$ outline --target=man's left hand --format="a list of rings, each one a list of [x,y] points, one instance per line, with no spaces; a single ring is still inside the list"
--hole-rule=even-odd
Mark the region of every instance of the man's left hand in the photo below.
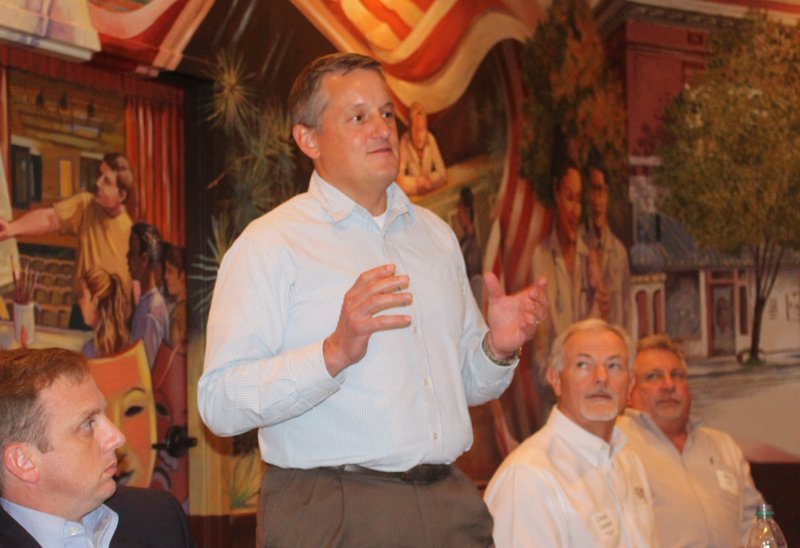
[[[484,274],[488,297],[487,321],[489,328],[489,332],[487,336],[487,344],[492,354],[499,358],[510,357],[525,343],[533,337],[537,327],[547,316],[547,307],[546,281],[545,277],[539,277],[535,283],[511,295],[507,295],[496,276],[489,271]]]

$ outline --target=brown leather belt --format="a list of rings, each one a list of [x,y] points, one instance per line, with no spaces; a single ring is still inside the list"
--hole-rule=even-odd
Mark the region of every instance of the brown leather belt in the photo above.
[[[349,464],[327,468],[339,472],[343,472],[388,479],[397,480],[409,483],[424,484],[432,483],[440,480],[450,475],[453,469],[453,464],[420,464],[408,470],[401,472],[389,472],[376,470],[353,464]]]

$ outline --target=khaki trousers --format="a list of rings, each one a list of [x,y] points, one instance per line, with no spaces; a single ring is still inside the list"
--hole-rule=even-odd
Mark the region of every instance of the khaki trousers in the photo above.
[[[325,468],[305,470],[280,468],[271,464],[262,480],[258,507],[256,543],[258,547],[414,547],[493,547],[492,534],[493,521],[473,482],[456,468],[449,476],[432,483],[407,483],[397,479],[382,478]]]

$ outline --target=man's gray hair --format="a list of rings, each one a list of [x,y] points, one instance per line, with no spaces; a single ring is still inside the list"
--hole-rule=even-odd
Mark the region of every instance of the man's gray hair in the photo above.
[[[629,372],[631,372],[635,355],[635,347],[632,339],[625,328],[621,326],[609,323],[601,319],[593,318],[589,318],[572,324],[556,338],[552,345],[550,355],[546,369],[541,373],[546,374],[548,369],[553,369],[558,373],[562,372],[564,365],[564,355],[565,345],[568,339],[573,335],[580,332],[595,331],[608,331],[614,333],[622,340],[626,347],[628,354],[627,367]]]
[[[674,354],[686,368],[686,362],[680,347],[673,339],[666,335],[662,334],[657,334],[642,338],[639,341],[636,348],[637,354],[649,350],[662,350]]]
[[[331,74],[346,74],[357,69],[371,70],[384,77],[380,63],[372,58],[354,53],[334,53],[317,58],[302,70],[294,82],[288,97],[288,108],[293,124],[301,124],[309,128],[319,129],[322,114],[330,98],[322,91],[322,82],[325,77]]]

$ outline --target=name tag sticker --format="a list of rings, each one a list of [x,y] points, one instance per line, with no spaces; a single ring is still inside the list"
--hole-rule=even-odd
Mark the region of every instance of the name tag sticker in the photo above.
[[[593,514],[590,519],[598,535],[602,539],[612,539],[617,538],[619,534],[618,525],[613,515],[607,510]]]
[[[723,470],[717,469],[716,472],[717,477],[720,488],[725,491],[735,495],[738,494],[738,483],[734,475],[728,472]]]

